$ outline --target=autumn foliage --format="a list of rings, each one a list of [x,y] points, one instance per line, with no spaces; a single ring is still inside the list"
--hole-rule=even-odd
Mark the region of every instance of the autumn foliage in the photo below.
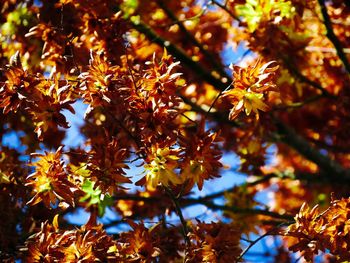
[[[71,0],[26,1],[0,0],[0,9],[0,156],[0,262],[159,262],[214,263],[239,262],[350,262],[350,186],[350,6],[347,1],[333,0],[212,0],[208,1],[122,0],[111,1]],[[70,137],[73,119],[81,119],[77,144]],[[76,225],[70,218],[83,210],[88,216],[84,225]],[[223,179],[230,183],[215,191],[207,186]],[[199,204],[201,213],[191,218],[186,211],[195,211]],[[237,184],[238,174],[244,175],[244,183]],[[113,219],[105,220],[106,215],[113,215]]]

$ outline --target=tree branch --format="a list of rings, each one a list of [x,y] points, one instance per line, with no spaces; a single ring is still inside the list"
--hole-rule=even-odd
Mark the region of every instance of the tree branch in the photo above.
[[[294,76],[302,82],[303,82],[321,91],[322,95],[328,97],[333,98],[335,97],[331,94],[324,88],[318,83],[315,81],[311,80],[305,76],[297,69],[292,61],[286,57],[282,55],[280,55],[280,56],[286,67]]]
[[[255,215],[264,215],[269,216],[273,218],[293,221],[293,216],[288,214],[281,214],[272,211],[254,208],[242,208],[234,206],[220,205],[216,204],[208,199],[215,199],[212,196],[196,198],[187,198],[177,199],[173,194],[170,189],[165,189],[170,198],[174,203],[176,211],[178,214],[181,222],[184,226],[184,232],[188,233],[187,225],[180,208],[183,208],[195,205],[201,204],[213,210],[218,210],[231,212],[240,214]],[[152,202],[156,203],[160,201],[160,198],[151,197],[147,197],[127,195],[116,196],[115,200],[130,200],[137,201]]]
[[[184,51],[174,44],[167,40],[161,37],[140,19],[140,20],[132,20],[128,20],[133,24],[134,28],[145,35],[149,39],[155,43],[163,47],[167,48],[167,50],[191,70],[196,73],[196,75],[202,78],[203,80],[212,85],[216,88],[220,90],[224,90],[226,88],[226,84],[224,83],[209,72],[201,65],[188,56]]]
[[[178,200],[173,193],[172,190],[167,187],[164,187],[164,188],[166,192],[172,200],[175,206],[177,214],[178,214],[180,221],[182,225],[182,229],[184,238],[187,246],[190,246],[191,242],[188,235],[188,229],[187,224],[183,216],[180,204],[179,204]]]
[[[173,55],[205,81],[210,84],[214,86],[218,90],[222,91],[226,89],[227,85],[207,71],[197,62],[191,59],[184,51],[174,44],[161,37],[142,21],[140,20],[135,21],[131,19],[130,21],[138,31],[144,34],[152,41],[153,41],[159,45],[167,48],[169,52]],[[294,75],[301,81],[321,91],[324,96],[331,97],[335,97],[325,90],[321,85],[314,81],[308,78],[299,72],[297,68],[293,66],[291,62],[285,57],[281,55],[282,60],[290,72]],[[232,78],[228,78],[227,83],[232,83]]]
[[[241,22],[241,19],[234,14],[227,8],[226,4],[224,5],[220,3],[215,0],[211,0],[211,2],[221,8],[226,12],[234,19],[239,22]]]
[[[281,224],[274,228],[268,231],[264,234],[259,237],[250,243],[246,249],[242,251],[242,252],[238,258],[237,257],[237,262],[239,262],[242,258],[251,248],[252,247],[258,242],[267,236],[272,235],[274,235],[274,232],[280,227],[284,225],[286,225],[286,223],[281,223]],[[288,222],[287,226],[289,224]]]
[[[272,173],[262,177],[252,182],[248,182],[242,185],[234,185],[234,186],[227,189],[210,194],[203,197],[198,198],[197,200],[204,200],[202,201],[211,200],[220,197],[222,197],[225,193],[233,191],[236,187],[245,186],[249,187],[250,186],[254,186],[264,182],[268,181],[272,178],[277,177],[277,175]]]
[[[319,166],[319,168],[330,175],[334,175],[340,177],[345,177],[350,181],[350,175],[349,170],[344,169],[342,166],[335,161],[331,159],[327,156],[321,154],[318,150],[314,148],[303,138],[299,135],[291,128],[287,126],[275,118],[274,120],[276,125],[278,129],[278,133],[280,137],[276,138],[298,151],[302,155]]]
[[[294,102],[286,105],[278,105],[274,107],[273,106],[273,110],[283,110],[295,108],[300,108],[308,104],[316,102],[320,99],[324,97],[322,94],[318,94],[307,98],[302,101],[298,102]]]
[[[160,6],[172,21],[178,25],[180,29],[193,44],[199,48],[199,49],[202,53],[206,57],[207,61],[211,62],[214,67],[214,68],[221,76],[226,78],[227,80],[231,77],[223,70],[223,66],[218,63],[216,58],[206,49],[203,46],[185,27],[182,22],[178,20],[178,19],[172,11],[165,5],[163,1],[161,1],[157,0],[158,5]]]
[[[341,43],[335,34],[333,30],[329,15],[328,14],[327,9],[325,5],[325,1],[323,0],[318,0],[318,2],[321,8],[321,12],[323,17],[324,23],[325,26],[327,31],[326,35],[330,41],[331,41],[335,48],[338,56],[342,62],[348,74],[350,74],[350,64],[343,50]]]
[[[226,124],[233,127],[239,127],[240,125],[240,123],[236,121],[231,121],[227,118],[228,114],[229,113],[225,114],[218,112],[207,111],[210,109],[206,109],[192,101],[188,98],[180,94],[179,95],[184,102],[186,104],[190,106],[191,106],[192,110],[202,114],[205,116],[209,117],[217,122],[221,123]]]
[[[279,214],[279,213],[267,210],[252,208],[242,208],[233,206],[221,205],[216,204],[210,201],[206,201],[201,199],[193,199],[187,198],[180,201],[182,202],[184,206],[186,206],[194,204],[201,204],[213,210],[217,210],[235,213],[249,215],[263,215],[272,217],[278,219],[293,221],[294,216],[287,214]]]

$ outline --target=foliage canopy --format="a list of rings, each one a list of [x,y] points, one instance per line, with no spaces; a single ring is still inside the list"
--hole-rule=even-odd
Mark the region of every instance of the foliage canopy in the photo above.
[[[264,238],[273,238],[262,257],[269,262],[313,261],[317,254],[322,262],[350,262],[350,142],[349,138],[350,120],[350,7],[348,1],[300,0],[211,0],[207,1],[123,0],[65,0],[31,1],[1,0],[0,11],[0,134],[2,141],[0,148],[0,261],[11,262],[17,259],[27,262],[161,262],[213,263],[249,261],[253,247]],[[66,111],[75,114],[77,103],[84,103],[87,107],[79,134],[85,141],[78,146],[62,145],[70,126]],[[231,183],[222,191],[199,195],[205,185],[221,177],[225,171]],[[65,217],[82,208],[91,215],[87,223],[77,227]],[[188,218],[182,211],[197,205],[205,206],[207,213],[197,218]],[[236,170],[221,158],[230,154],[238,156],[240,164]],[[103,224],[97,219],[106,213],[107,208],[118,218]],[[107,229],[127,223],[129,229],[112,235]],[[15,134],[21,143],[16,147],[8,142],[9,134]],[[257,196],[261,192],[269,193],[270,203],[264,204]],[[245,175],[245,183],[237,185],[235,176],[237,171]],[[134,168],[142,167],[141,176]]]

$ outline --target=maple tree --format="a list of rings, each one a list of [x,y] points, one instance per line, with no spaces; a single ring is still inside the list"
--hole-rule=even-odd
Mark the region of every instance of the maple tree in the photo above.
[[[0,262],[96,262],[235,262],[248,261],[247,256],[263,238],[274,237],[262,257],[269,262],[315,261],[316,255],[321,262],[350,262],[350,143],[348,131],[350,127],[350,5],[348,1],[334,0],[211,0],[207,1],[125,0],[57,0],[39,1],[1,0],[0,9],[0,133],[2,140],[0,147]],[[198,195],[208,183],[219,179],[231,166],[221,158],[230,154],[239,157],[239,172],[245,175],[245,182],[237,185],[234,172],[229,174],[231,183],[224,190]],[[77,102],[87,105],[80,134],[84,142],[77,146],[62,145],[70,126],[67,111],[75,114]],[[75,226],[66,216],[80,209],[90,213],[85,225]],[[204,218],[189,218],[182,211],[202,204],[207,210]],[[15,133],[21,142],[18,148],[5,141],[10,133]],[[118,218],[104,224],[99,221],[107,209]],[[258,197],[259,192],[269,193],[270,202],[264,205]],[[238,57],[222,55],[228,50],[233,53],[243,48]],[[110,233],[110,227],[116,227],[119,233]],[[125,223],[130,230],[117,227]],[[140,176],[135,166],[144,170]]]

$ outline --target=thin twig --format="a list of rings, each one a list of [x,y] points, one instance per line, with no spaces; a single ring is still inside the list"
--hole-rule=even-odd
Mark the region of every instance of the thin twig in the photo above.
[[[292,215],[288,214],[279,214],[279,213],[267,210],[254,208],[244,208],[233,206],[223,205],[219,205],[214,203],[210,201],[206,201],[199,199],[189,199],[190,198],[186,199],[186,203],[187,202],[205,205],[207,207],[213,210],[217,210],[229,212],[242,214],[249,215],[263,215],[273,217],[273,218],[285,220],[292,221],[294,217]]]
[[[211,200],[216,198],[221,197],[226,193],[229,192],[231,192],[236,188],[241,186],[234,185],[234,186],[227,189],[210,194],[203,197],[198,198],[198,199],[203,200]],[[240,185],[246,187],[258,185],[258,184],[263,183],[270,180],[271,178],[278,177],[276,174],[271,173],[271,174],[266,175],[254,181],[245,183],[246,184]]]
[[[205,116],[206,118],[207,116],[210,112],[211,110],[214,106],[216,102],[224,92],[231,88],[232,84],[233,86],[233,80],[228,87],[224,90],[220,91],[219,93],[214,100],[210,106]]]
[[[129,63],[128,52],[128,48],[126,45],[125,49],[125,53],[127,65],[127,68],[132,80],[133,84],[134,87],[137,92],[138,88],[139,87],[137,87],[135,78],[130,65]]]
[[[183,113],[179,114],[184,117],[188,120],[193,123],[197,126],[199,124],[197,122],[193,120],[189,117]]]
[[[253,241],[251,242],[245,250],[244,249],[238,258],[237,257],[237,262],[241,260],[242,258],[251,248],[252,247],[261,240],[267,236],[272,235],[279,228],[284,225],[287,225],[293,222],[288,222],[290,223],[282,223],[276,227],[268,231],[264,234]]]
[[[64,19],[64,4],[61,5],[60,16],[60,27],[59,29],[63,34],[64,30],[64,25],[63,27]]]
[[[240,239],[246,242],[251,243],[254,241],[241,237]]]
[[[283,110],[295,108],[299,108],[311,103],[315,102],[324,97],[322,94],[319,94],[312,96],[300,102],[296,102],[284,105],[278,105],[274,107],[273,106],[273,110]]]
[[[172,200],[175,206],[176,211],[179,217],[180,221],[182,225],[183,236],[187,246],[190,246],[190,240],[188,236],[188,229],[187,224],[182,213],[181,207],[178,201],[178,200],[173,193],[172,190],[165,186],[164,187],[164,188],[166,192]]]
[[[125,126],[121,120],[120,120],[112,114],[107,111],[105,111],[113,120],[117,122],[117,123],[129,136],[135,143],[138,148],[138,150],[140,150],[142,149],[142,145],[140,141],[134,136],[130,130],[126,127]],[[142,157],[145,158],[145,156],[146,155],[142,154]]]
[[[218,6],[222,9],[234,19],[239,22],[241,22],[241,19],[234,14],[227,8],[226,4],[224,5],[220,3],[215,0],[211,0],[212,3]]]
[[[191,106],[192,110],[198,113],[201,113],[207,117],[209,117],[213,119],[213,120],[222,124],[227,124],[232,127],[239,127],[240,125],[240,123],[236,121],[231,121],[226,117],[228,114],[227,112],[227,114],[220,112],[209,112],[208,109],[207,109],[202,106],[200,106],[188,98],[184,96],[180,95],[181,99],[188,105]]]

